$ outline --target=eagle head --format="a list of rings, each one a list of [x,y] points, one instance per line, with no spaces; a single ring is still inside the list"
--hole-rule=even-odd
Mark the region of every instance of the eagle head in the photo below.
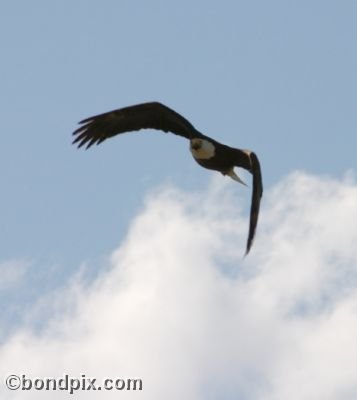
[[[205,139],[198,138],[194,138],[190,140],[190,150],[192,154],[195,159],[209,159],[215,156],[215,146],[209,141]]]

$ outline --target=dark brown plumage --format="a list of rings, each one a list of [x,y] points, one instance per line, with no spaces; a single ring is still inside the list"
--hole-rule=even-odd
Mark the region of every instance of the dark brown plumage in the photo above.
[[[163,104],[156,102],[150,102],[122,108],[84,119],[80,122],[81,126],[73,132],[74,138],[73,143],[80,147],[84,146],[88,148],[118,134],[145,129],[154,129],[173,133],[190,140],[190,150],[196,162],[204,168],[218,171],[239,182],[243,183],[234,171],[234,167],[240,167],[245,169],[253,175],[253,183],[250,216],[249,230],[246,248],[247,255],[252,245],[255,234],[263,189],[260,164],[258,159],[254,152],[230,147],[220,143],[196,130],[192,124],[178,113]]]

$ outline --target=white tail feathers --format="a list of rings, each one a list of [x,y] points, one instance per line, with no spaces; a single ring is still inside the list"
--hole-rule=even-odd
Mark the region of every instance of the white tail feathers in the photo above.
[[[226,172],[226,173],[224,174],[229,176],[234,180],[244,185],[244,186],[248,186],[247,185],[234,171],[232,167],[231,169]]]

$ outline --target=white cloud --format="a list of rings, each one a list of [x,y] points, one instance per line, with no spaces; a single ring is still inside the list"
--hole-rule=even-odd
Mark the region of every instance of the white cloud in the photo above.
[[[203,399],[314,400],[351,399],[357,397],[357,349],[355,342],[357,335],[357,185],[348,177],[342,181],[296,172],[266,192],[256,241],[249,256],[243,259],[248,224],[235,195],[242,187],[217,179],[205,193],[183,193],[173,188],[162,188],[149,195],[144,209],[133,222],[125,242],[111,255],[111,269],[103,268],[104,272],[89,287],[82,284],[81,276],[67,289],[62,289],[45,301],[54,313],[41,332],[32,331],[27,327],[7,339],[0,349],[0,376],[4,377],[12,373],[24,373],[32,377],[61,376],[66,373],[79,377],[81,373],[101,379],[107,377],[142,377],[143,392],[104,392],[103,397],[159,399]],[[10,392],[2,385],[0,392],[10,399],[48,398],[48,392]],[[74,398],[99,398],[98,393],[77,391]],[[63,392],[53,392],[51,398],[63,398]]]

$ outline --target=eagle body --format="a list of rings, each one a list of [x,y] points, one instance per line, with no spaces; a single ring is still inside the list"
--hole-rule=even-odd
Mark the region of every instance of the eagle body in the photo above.
[[[255,153],[249,150],[234,148],[221,143],[199,132],[189,121],[172,109],[158,102],[149,102],[122,108],[87,118],[79,122],[81,126],[73,132],[74,138],[73,143],[88,148],[95,144],[99,144],[109,138],[123,133],[145,129],[154,129],[172,133],[185,138],[189,140],[191,153],[195,161],[204,168],[217,171],[239,182],[245,184],[234,171],[235,167],[243,168],[252,174],[253,179],[249,229],[246,250],[247,255],[251,247],[255,234],[263,189],[260,163]]]
[[[238,156],[241,160],[241,167],[250,171],[251,166],[248,151],[247,152],[224,145],[214,140],[195,138],[190,141],[190,150],[196,162],[204,168],[220,172],[225,176],[236,164]],[[205,150],[200,151],[202,147]]]

